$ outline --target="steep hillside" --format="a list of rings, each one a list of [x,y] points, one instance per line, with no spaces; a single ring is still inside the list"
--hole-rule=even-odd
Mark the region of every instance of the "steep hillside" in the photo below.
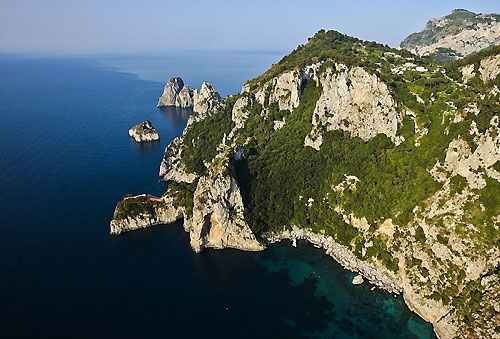
[[[372,42],[366,42],[332,31],[322,30],[259,77],[244,84],[241,94],[229,97],[209,112],[192,116],[183,134],[167,147],[160,169],[161,178],[173,181],[159,203],[127,198],[118,204],[111,226],[112,234],[184,218],[184,228],[189,232],[193,249],[233,247],[248,250],[262,250],[267,244],[284,239],[306,239],[316,244],[347,268],[360,272],[373,283],[394,293],[402,293],[409,307],[433,324],[440,338],[500,338],[500,142],[499,125],[500,47],[442,67],[403,50],[397,50]]]
[[[400,48],[408,50],[421,56],[430,56],[436,60],[441,61],[449,61],[459,59],[469,55],[494,46],[500,45],[500,15],[496,14],[477,14],[463,9],[459,9],[454,11],[449,15],[442,18],[434,18],[429,21],[421,32],[412,34],[401,42]]]

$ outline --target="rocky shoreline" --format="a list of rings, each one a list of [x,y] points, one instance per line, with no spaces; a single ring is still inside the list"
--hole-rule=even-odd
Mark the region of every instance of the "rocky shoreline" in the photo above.
[[[317,247],[325,250],[325,254],[329,255],[345,269],[361,275],[365,279],[369,281],[373,286],[397,295],[402,294],[406,305],[412,311],[428,322],[432,324],[437,337],[441,339],[454,337],[454,326],[447,321],[448,312],[438,318],[434,313],[440,312],[429,312],[414,299],[415,295],[408,286],[395,279],[390,277],[387,271],[382,270],[374,265],[358,258],[346,247],[337,243],[332,237],[315,233],[309,229],[301,229],[295,226],[291,229],[285,229],[278,234],[266,235],[261,246],[255,247],[255,239],[251,238],[236,241],[212,243],[201,237],[195,239],[195,232],[193,232],[193,221],[185,218],[185,209],[181,207],[173,207],[171,198],[167,198],[168,202],[155,209],[155,214],[141,214],[133,217],[129,217],[119,220],[113,219],[110,224],[110,234],[118,235],[124,232],[160,225],[171,224],[179,220],[184,219],[184,230],[190,234],[192,250],[198,253],[204,248],[210,247],[216,249],[231,248],[246,251],[263,251],[270,245],[288,239],[295,248],[298,240],[304,240]]]
[[[320,248],[324,249],[326,254],[330,256],[347,270],[360,274],[372,284],[391,293],[398,294],[402,293],[402,288],[398,282],[391,279],[385,273],[378,269],[372,264],[366,262],[359,259],[346,247],[335,242],[331,236],[327,236],[315,233],[308,229],[300,229],[297,227],[293,227],[292,230],[285,230],[279,234],[273,235],[266,237],[267,244],[272,244],[287,239],[291,241],[292,245],[296,246],[296,240],[304,240]]]

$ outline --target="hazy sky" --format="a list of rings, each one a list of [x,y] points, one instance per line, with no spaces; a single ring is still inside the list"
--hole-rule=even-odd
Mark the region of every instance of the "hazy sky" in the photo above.
[[[500,13],[500,0],[453,1],[445,0],[423,1],[386,1],[284,0],[219,1],[177,0],[0,0],[0,52],[82,53],[89,52],[149,52],[175,49],[258,50],[292,50],[321,28],[332,29],[367,40],[373,40],[395,47],[410,33],[421,30],[429,18],[447,15],[453,8],[463,8],[482,13]]]

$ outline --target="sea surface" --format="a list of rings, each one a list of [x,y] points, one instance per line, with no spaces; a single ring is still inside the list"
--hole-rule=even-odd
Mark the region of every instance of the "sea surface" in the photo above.
[[[164,149],[173,138],[181,134],[190,112],[185,110],[155,108],[157,101],[169,76],[182,76],[188,85],[199,89],[202,80],[209,80],[223,95],[239,93],[243,81],[258,75],[282,57],[279,53],[178,53],[161,56],[91,56],[75,58],[37,58],[5,55],[0,58],[0,338],[387,338],[434,338],[431,326],[409,311],[401,298],[372,288],[367,282],[357,287],[350,284],[354,274],[344,270],[321,250],[302,242],[294,249],[288,242],[272,245],[265,252],[253,253],[231,250],[205,250],[199,254],[193,253],[181,223],[154,227],[117,236],[109,236],[109,223],[116,203],[127,193],[161,195],[167,187],[157,177]],[[126,134],[130,127],[148,118],[160,133],[161,142],[138,145]]]

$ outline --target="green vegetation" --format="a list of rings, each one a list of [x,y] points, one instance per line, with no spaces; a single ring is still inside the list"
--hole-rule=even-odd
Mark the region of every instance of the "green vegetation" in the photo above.
[[[176,208],[181,206],[185,208],[186,217],[191,218],[193,213],[193,208],[194,204],[193,199],[194,194],[198,182],[198,178],[192,183],[190,184],[182,182],[171,182],[168,187],[167,195],[170,195],[174,197],[173,206]]]
[[[142,123],[137,125],[134,127],[137,133],[141,135],[142,134],[150,134],[155,133],[155,129],[153,128],[149,128],[149,126],[152,126],[151,122],[148,120],[146,120],[146,121]]]
[[[155,215],[155,206],[156,204],[150,201],[144,196],[132,197],[132,195],[128,195],[117,204],[114,215],[114,219],[118,220],[122,220],[128,217],[132,218],[138,216],[142,214],[149,215]]]
[[[236,98],[229,98],[224,102],[216,112],[202,120],[192,125],[186,132],[184,139],[190,141],[183,144],[182,157],[184,163],[189,171],[201,175],[206,172],[206,168],[203,162],[210,162],[217,153],[217,146],[222,142],[223,136],[229,134],[234,125],[231,119],[231,112]]]
[[[323,61],[327,61],[324,66],[320,69],[320,73],[328,67],[332,67],[336,63],[341,63],[349,67],[359,66],[375,72],[381,67],[381,63],[385,60],[380,58],[387,52],[391,54],[384,58],[397,63],[402,61],[406,62],[405,58],[410,58],[419,65],[425,63],[424,59],[418,57],[405,50],[395,50],[386,45],[379,44],[375,42],[363,41],[356,38],[345,35],[336,31],[330,31],[320,30],[314,37],[310,38],[307,44],[298,46],[293,52],[283,58],[262,75],[248,82],[251,89],[263,84],[273,78],[286,71],[298,70],[307,65]]]
[[[250,105],[244,128],[238,129],[231,140],[227,137],[234,127],[231,116],[236,97],[227,98],[214,113],[188,127],[181,148],[181,160],[189,171],[200,176],[207,176],[227,168],[218,164],[229,162],[228,174],[236,179],[243,197],[245,221],[259,239],[295,225],[332,237],[339,243],[349,247],[358,258],[383,264],[389,271],[398,272],[401,257],[408,279],[412,279],[426,297],[455,308],[457,318],[467,324],[478,323],[467,312],[467,302],[473,312],[495,314],[481,309],[486,297],[477,280],[469,281],[470,275],[462,260],[455,261],[448,257],[459,256],[473,262],[500,246],[497,217],[500,213],[500,183],[486,174],[487,168],[473,169],[486,180],[486,187],[473,190],[465,177],[453,174],[443,165],[448,147],[453,140],[464,140],[473,153],[481,141],[475,131],[496,136],[498,132],[490,123],[500,112],[500,103],[493,87],[500,86],[500,76],[484,84],[478,71],[481,59],[500,52],[500,47],[485,51],[456,62],[440,65],[427,58],[419,58],[405,51],[397,51],[376,43],[366,42],[332,31],[326,32],[322,30],[261,76],[249,82],[250,92],[266,86],[267,93],[262,105],[256,102]],[[323,89],[315,80],[304,81],[299,106],[291,111],[279,109],[279,104],[270,102],[271,80],[286,71],[299,71],[302,67],[324,60],[319,72],[339,72],[338,63],[351,67],[358,66],[379,77],[388,87],[396,102],[398,112],[405,116],[397,131],[402,141],[397,147],[384,133],[366,141],[343,130],[323,131],[320,150],[304,146],[304,140],[311,131],[314,109]],[[188,219],[193,213],[193,197],[197,184],[171,183],[168,193],[174,196],[174,206],[185,206]],[[470,64],[476,65],[476,76],[463,83],[461,68]],[[245,151],[241,160],[234,160],[229,149],[235,150],[242,145]],[[391,232],[382,229],[381,225],[390,218],[394,227]],[[356,224],[355,219],[365,218],[370,227],[363,228]],[[275,120],[286,122],[278,131],[273,129]],[[490,167],[499,171],[500,165],[498,161]],[[119,206],[128,214],[130,206]],[[228,145],[220,155],[222,142]],[[138,203],[139,208],[151,208]],[[464,240],[455,247],[458,238]],[[442,249],[446,255],[436,255]],[[450,205],[461,210],[458,214]]]

